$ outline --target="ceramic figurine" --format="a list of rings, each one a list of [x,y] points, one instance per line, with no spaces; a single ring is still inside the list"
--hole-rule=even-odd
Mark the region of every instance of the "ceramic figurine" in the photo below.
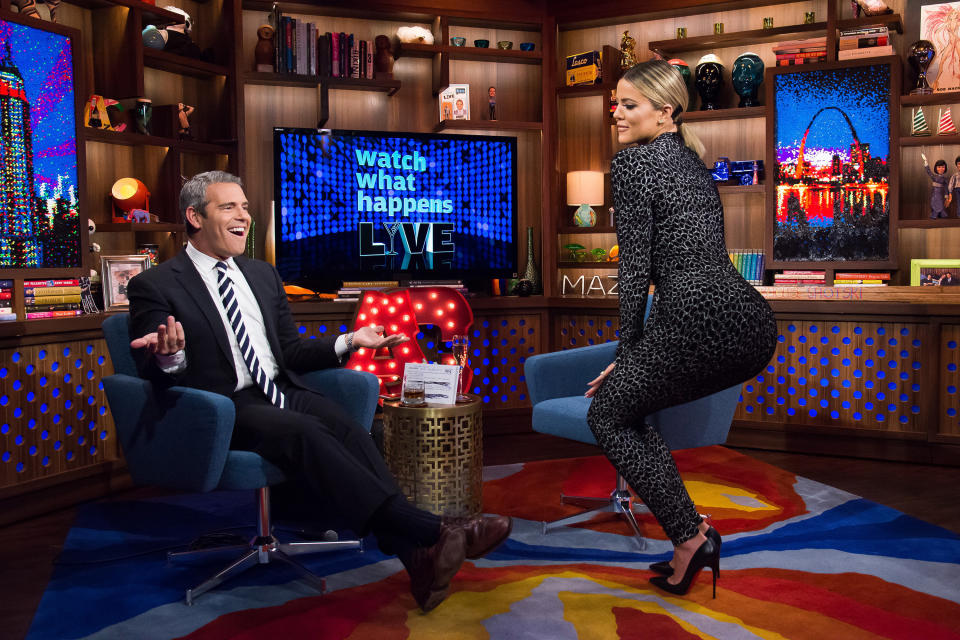
[[[496,87],[490,86],[488,90],[488,97],[489,119],[492,121],[497,120],[496,109]]]
[[[375,39],[376,52],[374,58],[375,79],[393,79],[393,74],[394,57],[391,51],[391,42],[389,37],[385,35],[378,35]]]
[[[254,50],[255,70],[259,72],[270,72],[274,71],[274,61],[275,53],[273,40],[274,28],[268,24],[263,24],[257,30],[258,40]]]
[[[723,80],[723,62],[714,54],[707,54],[700,59],[695,70],[695,84],[701,99],[701,110],[715,110],[720,108],[716,101],[720,92]]]
[[[138,98],[136,101],[136,111],[135,119],[137,131],[142,134],[146,135],[150,135],[150,123],[152,115],[152,101],[147,98]]]
[[[935,48],[932,43],[926,40],[918,40],[911,45],[909,49],[908,60],[916,75],[916,81],[914,87],[910,92],[911,95],[919,95],[932,94],[933,92],[926,80],[926,75],[927,69],[933,60],[936,54]]]
[[[621,54],[621,60],[620,64],[621,70],[627,70],[639,62],[636,55],[635,50],[636,43],[635,39],[630,36],[628,31],[624,31],[621,40],[620,48]]]
[[[178,103],[178,120],[179,124],[178,137],[181,140],[188,139],[192,139],[189,120],[189,116],[193,113],[195,109],[193,106],[187,105],[181,102],[182,103]]]
[[[668,60],[668,63],[676,67],[683,77],[688,90],[689,97],[688,110],[692,110],[696,102],[696,92],[691,71],[688,64],[684,60],[677,58]]]
[[[947,171],[947,165],[945,161],[941,159],[936,162],[933,172],[930,169],[925,154],[921,153],[921,157],[923,161],[925,170],[931,179],[930,200],[930,219],[948,217],[946,207],[949,200],[949,196],[947,192],[947,188],[949,180],[946,175]]]
[[[758,96],[758,90],[763,81],[764,71],[764,63],[756,53],[746,52],[736,58],[731,75],[733,88],[740,97],[738,107],[750,107],[759,105]]]

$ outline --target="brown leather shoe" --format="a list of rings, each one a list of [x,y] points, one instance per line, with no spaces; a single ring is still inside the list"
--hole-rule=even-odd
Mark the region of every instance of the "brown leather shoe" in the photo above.
[[[443,523],[446,527],[464,530],[466,540],[466,558],[473,559],[482,557],[493,550],[506,540],[512,529],[512,519],[508,516],[481,516],[471,518],[463,517],[443,517]]]
[[[412,594],[422,611],[426,613],[438,606],[448,595],[450,581],[458,571],[465,558],[466,538],[464,531],[457,528],[442,527],[439,539],[433,546],[416,548],[408,557],[401,559],[410,577]]]

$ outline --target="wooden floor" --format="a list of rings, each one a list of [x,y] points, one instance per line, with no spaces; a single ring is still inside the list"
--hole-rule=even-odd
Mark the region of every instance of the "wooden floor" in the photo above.
[[[944,467],[754,450],[738,449],[742,453],[797,474],[847,491],[948,529],[960,534],[960,502],[957,498],[957,488],[960,484],[960,468]],[[25,636],[53,568],[53,562],[61,548],[75,514],[75,509],[68,509],[0,528],[0,621],[0,638],[20,639]],[[539,434],[490,437],[485,442],[485,464],[498,464],[596,454],[594,447]],[[122,496],[126,498],[157,494],[154,489],[136,489]]]

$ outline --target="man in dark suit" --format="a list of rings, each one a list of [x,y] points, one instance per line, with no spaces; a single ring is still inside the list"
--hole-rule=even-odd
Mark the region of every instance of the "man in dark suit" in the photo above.
[[[133,341],[141,374],[158,384],[188,386],[230,396],[237,408],[232,448],[254,451],[279,467],[296,485],[318,501],[329,501],[352,529],[363,535],[372,530],[382,548],[399,556],[411,577],[411,592],[424,613],[446,598],[450,581],[466,557],[480,557],[499,545],[509,534],[511,523],[508,517],[492,516],[448,521],[407,503],[367,431],[321,394],[307,390],[297,372],[340,366],[354,349],[390,347],[408,340],[403,334],[383,336],[383,327],[365,327],[344,335],[310,340],[299,337],[278,272],[267,263],[242,257],[251,219],[240,179],[221,171],[196,175],[185,184],[180,195],[180,210],[186,225],[189,246],[179,255],[131,279],[128,287]]]

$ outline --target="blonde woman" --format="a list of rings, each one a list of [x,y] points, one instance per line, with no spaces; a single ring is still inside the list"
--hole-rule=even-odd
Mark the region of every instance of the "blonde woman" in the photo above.
[[[721,540],[719,534],[700,517],[683,483],[670,452],[659,433],[645,422],[645,415],[728,388],[757,374],[771,359],[777,339],[775,316],[764,298],[742,278],[729,259],[725,245],[722,205],[710,174],[700,158],[702,144],[681,122],[688,105],[688,93],[681,73],[665,61],[651,60],[632,67],[618,83],[615,118],[620,144],[631,144],[614,157],[611,173],[619,250],[620,336],[616,359],[590,384],[585,396],[594,398],[588,416],[590,427],[607,457],[652,512],[674,545],[673,559],[650,567],[663,575],[650,579],[657,587],[674,594],[686,594],[701,568],[708,566],[713,570],[715,598]],[[655,285],[651,315],[643,324],[649,285]]]

